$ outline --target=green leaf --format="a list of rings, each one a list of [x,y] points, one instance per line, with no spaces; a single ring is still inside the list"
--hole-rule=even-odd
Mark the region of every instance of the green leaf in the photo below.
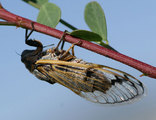
[[[40,11],[37,18],[37,22],[38,22],[45,25],[55,28],[59,21],[61,16],[61,11],[59,7],[52,3],[46,3],[42,5],[40,9]]]
[[[107,37],[107,29],[105,15],[103,10],[100,5],[96,2],[91,2],[87,4],[85,10],[85,20],[90,29],[94,32],[102,36],[103,40],[107,42],[108,42]]]
[[[94,41],[94,42],[98,41],[102,41],[102,37],[99,35],[93,32],[88,31],[84,30],[77,30],[73,31],[69,34],[75,37],[83,39],[89,41]]]
[[[71,32],[70,35],[81,39],[94,42],[102,46],[112,50],[117,51],[109,45],[103,42],[102,39],[102,38],[99,34],[92,32],[84,30],[75,30]]]

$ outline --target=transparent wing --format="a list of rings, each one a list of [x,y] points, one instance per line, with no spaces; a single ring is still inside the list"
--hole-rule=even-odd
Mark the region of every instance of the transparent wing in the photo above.
[[[92,92],[81,92],[81,96],[93,102],[95,102],[103,104],[111,104],[127,102],[131,102],[138,99],[139,98],[144,94],[144,91],[145,89],[142,83],[139,81],[133,78],[130,78],[126,79],[130,76],[126,76],[126,78],[123,77],[117,78],[116,76],[112,76],[111,78],[110,76],[110,80],[112,84],[110,88],[105,93],[101,91],[97,90],[96,90]],[[117,80],[120,79],[120,82]],[[113,78],[115,79],[112,79]]]
[[[39,67],[37,69],[50,79],[55,80],[55,82],[59,83],[68,88],[80,96],[88,100],[96,103],[107,104],[111,104],[127,102],[138,98],[144,94],[144,87],[142,83],[138,80],[132,76],[126,73],[116,69],[101,65],[93,64],[84,65],[84,64],[67,62],[61,61],[57,61],[57,63],[53,62],[53,60],[49,60],[52,62],[47,62],[46,64],[41,62]]]

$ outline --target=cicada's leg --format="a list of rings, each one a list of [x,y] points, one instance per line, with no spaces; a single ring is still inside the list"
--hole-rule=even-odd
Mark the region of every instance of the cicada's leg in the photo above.
[[[64,58],[68,55],[70,50],[72,49],[72,55],[74,59],[74,47],[76,44],[80,44],[82,42],[80,41],[76,42],[78,43],[73,43],[68,50],[64,52],[62,56],[59,58],[60,60]]]
[[[30,36],[34,30],[34,26],[33,23],[31,23],[32,27],[32,29],[28,35],[28,29],[26,29],[25,35],[25,39],[26,45],[27,43],[29,40],[28,40]]]
[[[56,52],[58,52],[58,48],[60,45],[62,41],[61,49],[62,51],[62,55],[57,59],[62,60],[68,60],[72,58],[74,58],[74,47],[75,45],[80,43],[82,41],[78,41],[77,43],[72,44],[72,45],[68,50],[64,52],[63,48],[64,46],[65,41],[64,40],[65,36],[67,32],[66,30],[65,30],[58,44],[55,49]],[[72,55],[70,54],[69,56],[69,52],[72,48]],[[59,52],[60,52],[60,51],[59,50]],[[67,56],[68,56],[68,57],[67,58]],[[64,59],[65,58],[67,59]]]
[[[75,55],[74,48],[75,45],[81,44],[81,41],[77,41],[79,42],[72,44],[71,48],[68,49],[72,49],[72,55],[74,56]]]
[[[41,52],[43,50],[43,46],[41,42],[37,40],[35,40],[29,39],[30,36],[33,32],[34,31],[34,27],[33,23],[31,23],[32,27],[32,29],[28,35],[28,29],[26,29],[25,36],[25,42],[27,45],[37,47],[36,51],[34,51],[35,53],[33,54]]]
[[[61,50],[63,50],[64,44],[65,41],[63,40],[67,32],[66,30],[65,30],[61,38],[60,39],[60,40],[55,49],[58,50],[59,47],[62,41]]]
[[[63,49],[65,42],[64,40],[62,41],[61,50],[63,50]]]

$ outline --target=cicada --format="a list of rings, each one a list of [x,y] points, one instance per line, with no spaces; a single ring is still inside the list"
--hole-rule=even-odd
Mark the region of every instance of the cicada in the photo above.
[[[32,46],[36,47],[36,50],[25,50],[23,51],[21,56],[21,60],[25,65],[27,69],[39,79],[45,81],[49,82],[51,84],[58,83],[68,88],[78,95],[88,100],[96,103],[105,104],[112,104],[128,102],[138,98],[144,94],[144,86],[141,82],[131,75],[125,72],[106,66],[87,62],[74,56],[74,44],[67,50],[63,50],[63,49],[64,42],[60,40],[59,44],[56,47],[43,51],[43,46],[41,42],[36,40],[28,39],[31,34],[33,30],[28,34],[28,30],[26,29],[26,36],[25,40],[26,44]],[[62,43],[61,49],[59,49],[59,48],[61,41]],[[72,50],[72,53],[70,53],[70,50]]]

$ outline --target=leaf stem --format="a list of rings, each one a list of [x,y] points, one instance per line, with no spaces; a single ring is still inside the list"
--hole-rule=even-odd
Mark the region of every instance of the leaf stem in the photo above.
[[[40,5],[36,4],[36,3],[29,0],[21,0],[23,1],[38,9],[40,9]]]
[[[60,19],[60,23],[61,23],[72,30],[77,30],[77,28],[67,22],[62,19]]]

